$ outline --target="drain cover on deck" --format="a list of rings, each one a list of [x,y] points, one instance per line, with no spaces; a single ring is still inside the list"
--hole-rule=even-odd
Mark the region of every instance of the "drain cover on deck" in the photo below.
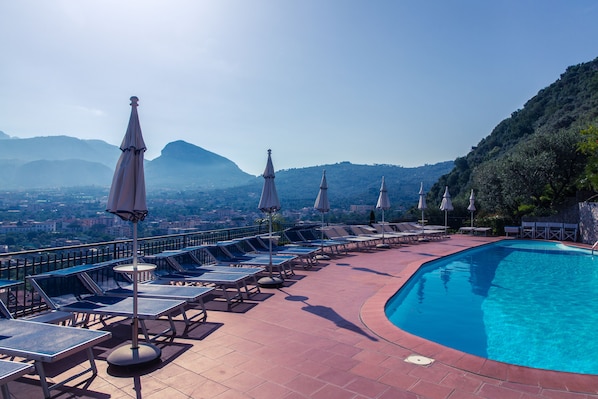
[[[406,362],[419,365],[429,365],[434,362],[434,359],[433,359],[418,355],[411,355],[406,358],[405,361]]]

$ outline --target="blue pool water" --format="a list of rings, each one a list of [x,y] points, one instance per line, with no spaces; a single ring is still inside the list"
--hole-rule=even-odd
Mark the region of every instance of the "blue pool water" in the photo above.
[[[513,240],[506,240],[465,251],[424,264],[416,274],[387,303],[385,310],[390,321],[401,329],[424,338],[461,351],[498,361],[537,368],[598,375],[598,254],[592,256],[591,251],[552,242]]]

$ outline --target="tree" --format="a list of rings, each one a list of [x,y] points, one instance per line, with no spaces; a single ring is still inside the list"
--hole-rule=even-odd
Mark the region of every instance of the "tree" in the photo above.
[[[573,129],[569,129],[550,134],[535,134],[515,147],[512,151],[498,158],[480,165],[473,173],[474,186],[478,188],[478,200],[483,203],[485,208],[491,212],[518,218],[526,214],[544,214],[553,212],[576,189],[577,179],[586,164],[586,156],[579,149],[581,135]]]
[[[582,187],[591,189],[594,191],[598,191],[598,128],[591,124],[589,127],[581,131],[581,135],[585,138],[579,145],[579,150],[588,157],[588,160],[585,169],[585,174],[580,180],[580,184]]]

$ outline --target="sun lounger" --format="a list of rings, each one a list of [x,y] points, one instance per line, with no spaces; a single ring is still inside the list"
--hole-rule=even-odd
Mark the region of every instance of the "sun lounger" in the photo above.
[[[75,320],[74,318],[74,314],[70,312],[65,312],[51,309],[49,310],[40,312],[33,315],[27,316],[22,318],[23,320],[34,321],[45,323],[58,324],[74,324]],[[0,290],[8,290],[19,285],[24,283],[21,281],[0,279]],[[14,318],[14,314],[10,313],[10,316]],[[9,311],[7,307],[7,312]]]
[[[19,362],[6,360],[0,360],[0,387],[2,394],[3,399],[10,399],[11,396],[9,390],[8,383],[14,380],[34,371],[34,366],[30,364],[26,363]]]
[[[322,229],[327,238],[332,240],[339,241],[343,241],[348,244],[353,244],[355,249],[361,249],[370,248],[380,241],[380,239],[374,237],[368,236],[361,236],[349,234],[350,233],[340,226],[329,226]]]
[[[192,272],[180,271],[173,267],[172,262],[167,254],[160,254],[150,257],[145,257],[146,260],[157,265],[155,272],[157,280],[153,283],[160,284],[184,284],[189,285],[212,286],[216,289],[216,292],[220,292],[227,303],[228,310],[232,308],[234,304],[243,302],[242,290],[249,292],[247,285],[247,279],[254,279],[254,275],[242,272],[229,272],[225,273],[211,270],[207,271],[194,271]]]
[[[173,300],[186,301],[188,305],[199,310],[199,312],[191,316],[184,317],[188,326],[190,322],[196,320],[203,321],[207,321],[207,314],[204,299],[210,295],[214,289],[211,287],[194,287],[152,284],[152,278],[144,281],[138,281],[137,292],[139,298],[146,298],[169,299]],[[82,271],[79,275],[94,291],[101,295],[124,297],[132,297],[134,293],[133,282],[128,274],[115,272],[114,267],[121,261],[103,262],[102,267],[98,268],[94,265],[90,265],[90,270],[86,271]]]
[[[94,377],[97,373],[97,369],[92,351],[92,347],[111,338],[111,333],[102,331],[84,329],[23,320],[13,319],[4,303],[0,302],[0,354],[27,359],[34,362],[35,369],[40,379],[40,384],[45,398],[50,398],[50,391],[61,387],[77,378],[89,373]],[[62,381],[50,384],[46,377],[45,364],[52,363],[75,354],[85,350],[90,366],[70,376]],[[11,378],[10,367],[6,367],[6,378]],[[18,374],[25,370],[20,369],[14,372]]]
[[[197,285],[205,286],[207,284],[212,285],[221,291],[227,303],[229,310],[236,303],[243,302],[243,298],[241,288],[245,286],[244,281],[245,276],[241,274],[225,273],[211,273],[161,272],[156,273],[158,279],[155,283],[169,284],[174,283]],[[232,287],[234,290],[232,296],[229,290]]]
[[[298,230],[294,229],[288,229],[283,232],[283,234],[286,240],[294,244],[305,246],[308,246],[320,248],[323,253],[325,249],[329,251],[331,255],[344,253],[348,253],[347,243],[343,241],[324,239],[317,237],[313,230],[309,229]]]
[[[257,294],[261,292],[257,276],[262,273],[263,269],[258,267],[240,267],[222,264],[202,264],[199,258],[194,253],[203,249],[203,245],[198,247],[190,247],[176,251],[168,251],[155,255],[155,258],[158,263],[162,262],[171,269],[165,273],[181,273],[197,277],[206,276],[206,273],[216,273],[220,274],[225,273],[231,273],[236,275],[236,277],[241,277],[239,287],[235,287],[236,289],[240,288],[244,290],[248,300],[252,294]],[[223,288],[228,288],[228,285]]]
[[[27,279],[51,309],[83,315],[83,320],[77,324],[87,325],[92,315],[100,316],[100,321],[105,325],[105,320],[112,317],[133,318],[133,298],[116,296],[100,295],[89,286],[88,282],[79,276],[87,268],[92,269],[95,265],[82,265],[33,276],[28,276]],[[174,316],[181,314],[188,324],[187,317],[185,311],[186,301],[165,299],[147,298],[138,298],[137,314],[144,337],[149,342],[167,334],[176,335],[176,328],[173,320]],[[170,325],[164,331],[150,335],[146,327],[145,321],[161,319],[165,317],[166,317]]]
[[[313,247],[307,247],[296,245],[281,246],[281,245],[272,244],[272,250],[275,255],[288,255],[297,256],[303,264],[304,269],[309,269],[318,263],[317,254],[319,250]],[[249,237],[239,240],[240,245],[244,246],[243,249],[247,248],[247,252],[259,253],[263,255],[265,254],[269,254],[270,248],[268,243],[258,236],[252,236],[254,237]]]
[[[441,229],[436,228],[433,226],[422,226],[415,223],[406,222],[402,222],[396,224],[401,232],[409,232],[414,233],[419,235],[418,241],[433,239],[441,239],[444,235],[444,227]]]
[[[244,266],[250,266],[259,267],[268,272],[270,265],[270,254],[256,255],[245,253],[238,247],[234,241],[228,242],[220,242],[215,245],[203,246],[203,250],[207,252],[213,259],[216,263]],[[294,274],[293,267],[293,261],[297,259],[297,256],[291,255],[272,255],[272,269],[278,273],[281,278],[289,277]]]
[[[399,222],[397,223],[391,223],[389,224],[394,230],[403,235],[408,242],[416,242],[425,235],[422,230],[414,230],[412,226],[404,222]]]
[[[380,231],[378,228],[364,225],[354,225],[348,226],[348,229],[356,235],[366,237],[371,237],[377,239],[377,245],[384,247],[384,245],[393,244],[399,244],[404,241],[406,241],[406,237],[404,234],[393,231],[388,224],[384,224],[385,228],[380,227]]]
[[[386,239],[390,239],[391,241],[399,244],[404,243],[408,243],[412,238],[412,234],[398,231],[394,226],[389,223],[378,223],[373,225],[373,227],[378,235],[378,236],[383,235]],[[365,229],[370,228],[369,226],[357,226],[360,228]]]

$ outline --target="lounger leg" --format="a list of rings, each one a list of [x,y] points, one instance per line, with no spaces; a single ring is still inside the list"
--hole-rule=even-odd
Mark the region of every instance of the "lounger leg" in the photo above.
[[[40,379],[40,385],[41,385],[44,396],[44,398],[50,398],[50,392],[46,378],[45,370],[44,369],[43,362],[39,361],[34,362],[37,373]]]
[[[201,307],[201,314],[203,314],[202,321],[205,322],[207,321],[207,311],[204,300],[201,297],[199,300]]]
[[[44,367],[43,362],[39,361],[35,361],[34,364],[38,375],[40,379],[40,384],[45,398],[51,398],[50,391],[52,389],[56,389],[63,386],[67,383],[91,371],[92,376],[97,375],[97,368],[94,357],[92,348],[90,346],[86,351],[90,365],[90,367],[76,374],[71,376],[63,381],[49,386],[47,381]]]
[[[2,392],[3,399],[10,399],[10,393],[8,388],[8,384],[6,383],[7,384],[3,384],[1,388]]]
[[[181,314],[183,318],[185,325],[185,326],[189,326],[191,323],[191,322],[187,316],[186,314],[186,310],[184,309],[182,309]]]

